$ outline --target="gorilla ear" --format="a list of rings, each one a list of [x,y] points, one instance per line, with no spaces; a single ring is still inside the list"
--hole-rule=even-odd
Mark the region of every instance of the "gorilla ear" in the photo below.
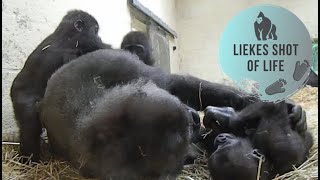
[[[258,16],[259,17],[264,17],[264,15],[261,11]]]
[[[78,20],[74,23],[74,27],[75,27],[77,31],[81,32],[84,28],[84,22],[83,21],[79,19],[80,20]]]

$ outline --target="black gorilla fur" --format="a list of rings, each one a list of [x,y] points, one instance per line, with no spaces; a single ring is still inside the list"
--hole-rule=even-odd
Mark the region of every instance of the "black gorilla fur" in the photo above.
[[[143,177],[150,179],[174,178],[182,167],[189,142],[193,133],[192,127],[199,127],[198,118],[193,115],[197,114],[188,108],[185,104],[198,110],[210,104],[218,106],[227,104],[240,110],[252,101],[250,96],[239,96],[241,92],[226,86],[205,81],[189,76],[173,75],[165,73],[161,69],[149,66],[138,60],[138,57],[122,50],[99,50],[80,57],[59,69],[48,82],[48,86],[43,100],[40,105],[41,120],[47,129],[49,140],[55,152],[72,161],[76,166],[80,166],[79,157],[84,158],[81,171],[88,176],[111,177],[118,179],[129,177],[136,179]],[[201,88],[201,101],[199,101],[199,84]],[[122,68],[126,66],[126,72]],[[153,81],[148,83],[139,82]],[[173,96],[177,96],[180,100]]]
[[[182,168],[184,158],[190,139],[190,124],[192,118],[185,105],[176,98],[152,83],[141,80],[122,85],[110,86],[105,87],[101,84],[97,84],[93,79],[94,73],[84,76],[84,71],[68,66],[55,74],[49,81],[48,88],[42,103],[41,118],[48,132],[49,141],[55,153],[71,161],[80,171],[84,177],[97,177],[101,179],[143,179],[173,179]],[[74,77],[73,72],[80,75]]]
[[[229,108],[207,107],[204,119],[204,124],[209,128],[216,129],[216,134],[206,141],[207,147],[212,146],[209,151],[213,152],[209,160],[209,169],[213,178],[218,180],[239,179],[254,180],[257,176],[257,171],[260,158],[263,159],[260,179],[270,179],[274,177],[278,174],[282,174],[291,170],[293,165],[298,166],[302,164],[306,159],[313,142],[311,134],[307,131],[307,127],[305,113],[300,106],[289,103],[282,102],[277,104],[261,102],[257,102],[250,105],[241,111],[236,113]]]
[[[121,44],[121,49],[123,49],[131,52],[132,53],[137,55],[141,61],[142,61],[146,64],[151,66],[153,65],[155,61],[152,55],[152,47],[149,39],[147,35],[144,33],[140,31],[132,31],[125,35]]]
[[[313,87],[318,87],[318,75],[312,70],[311,69],[309,76],[307,80],[307,83],[305,84],[309,85]]]
[[[63,18],[61,22],[54,32],[45,39],[43,41],[31,54],[28,58],[23,68],[14,80],[11,89],[11,97],[16,121],[19,127],[20,137],[20,155],[27,156],[33,155],[31,160],[36,161],[39,159],[41,126],[35,106],[38,101],[40,101],[44,94],[48,80],[53,73],[64,64],[86,53],[105,48],[110,48],[111,46],[103,43],[98,35],[99,26],[94,17],[87,13],[79,10],[74,10],[68,12]]]

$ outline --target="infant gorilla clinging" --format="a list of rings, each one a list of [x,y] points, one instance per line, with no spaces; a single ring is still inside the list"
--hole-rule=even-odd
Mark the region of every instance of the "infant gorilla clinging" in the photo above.
[[[213,151],[208,163],[211,176],[216,180],[229,180],[233,179],[244,180],[256,180],[260,174],[260,179],[265,180],[274,178],[278,174],[282,174],[292,170],[292,166],[300,166],[306,159],[313,142],[311,134],[307,130],[305,114],[301,107],[290,103],[286,103],[282,102],[277,104],[262,102],[257,102],[238,112],[234,112],[232,108],[227,108],[207,107],[204,119],[204,123],[206,127],[212,129],[215,133],[209,139],[212,140],[211,147],[209,150]],[[259,166],[261,162],[261,168],[258,172]]]

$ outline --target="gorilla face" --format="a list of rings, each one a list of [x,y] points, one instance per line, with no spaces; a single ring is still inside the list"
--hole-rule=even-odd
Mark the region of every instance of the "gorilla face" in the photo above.
[[[138,31],[132,31],[125,35],[121,44],[121,49],[123,49],[137,55],[141,61],[142,61],[146,64],[151,66],[154,64],[154,60],[152,56],[152,48],[150,40],[148,36],[144,32]]]
[[[263,18],[262,17],[258,17],[256,20],[256,21],[259,25],[263,20]]]
[[[222,133],[215,138],[214,144],[216,151],[210,156],[208,165],[209,167],[211,176],[216,180],[230,180],[234,179],[243,180],[255,180],[257,177],[258,168],[260,159],[262,162],[261,171],[261,175],[260,179],[266,179],[267,177],[266,171],[268,164],[263,154],[258,150],[253,148],[249,140],[237,137],[232,134]]]

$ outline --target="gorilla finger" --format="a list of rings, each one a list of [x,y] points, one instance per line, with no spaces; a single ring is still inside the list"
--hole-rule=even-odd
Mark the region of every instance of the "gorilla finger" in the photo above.
[[[206,112],[203,122],[206,128],[212,128],[212,126],[224,127],[228,127],[230,116],[231,118],[231,115],[217,110],[215,109],[211,109]]]
[[[297,122],[295,128],[297,132],[302,133],[306,132],[307,130],[307,124],[306,117],[306,113],[303,109],[300,120]]]
[[[301,120],[303,110],[301,106],[299,105],[295,105],[292,109],[291,113],[290,111],[289,114],[290,121],[293,125],[294,127],[296,123]]]
[[[200,125],[200,117],[198,113],[198,112],[193,109],[189,107],[186,108],[188,108],[188,112],[191,113],[193,119],[193,123],[196,125]]]
[[[207,107],[204,111],[204,112],[211,111],[218,111],[232,115],[236,113],[234,109],[235,108],[229,107],[219,107],[211,106],[207,106]]]

